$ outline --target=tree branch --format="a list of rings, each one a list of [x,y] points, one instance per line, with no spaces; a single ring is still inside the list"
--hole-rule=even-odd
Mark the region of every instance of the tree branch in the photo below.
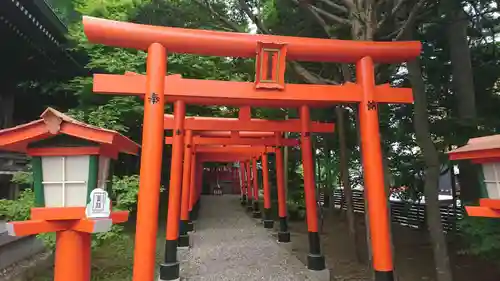
[[[329,0],[318,0],[333,8],[340,12],[344,13],[348,13],[349,11],[346,7],[335,3]]]
[[[252,21],[257,27],[260,32],[266,34],[270,34],[269,30],[267,28],[264,24],[259,17],[252,12],[250,7],[246,1],[247,0],[239,0],[240,7],[242,8],[245,13]]]
[[[350,12],[351,10],[351,12],[356,10],[356,6],[354,1],[352,0],[342,0],[342,1],[346,7],[347,7]]]
[[[416,17],[422,5],[424,4],[425,0],[419,0],[413,7],[408,17],[408,18],[400,29],[399,32],[394,39],[394,41],[397,41],[401,39],[401,38],[406,32],[409,27],[413,26]]]
[[[298,75],[305,81],[309,83],[318,84],[339,84],[338,82],[331,80],[326,79],[319,76],[309,71],[305,68],[299,63],[294,61],[288,63],[292,68],[293,71]],[[264,34],[270,34],[270,33],[266,26],[262,23],[260,19],[252,13],[249,5],[243,0],[239,0],[240,5],[245,13],[252,21],[257,27],[260,32]],[[194,0],[199,4],[205,7],[215,16],[219,17],[221,22],[225,24],[229,28],[235,31],[240,32],[239,27],[236,25],[225,16],[218,13],[212,8],[211,8],[205,3],[200,0]]]
[[[325,10],[319,8],[310,4],[307,4],[310,10],[311,9],[315,11],[315,12],[324,16],[329,19],[341,24],[347,25],[351,23],[350,22],[348,19],[344,18],[338,16],[325,11]]]
[[[212,6],[208,1],[196,0],[194,0],[197,4],[208,9],[211,14],[216,17],[220,21],[228,28],[236,32],[243,32],[243,30],[235,23],[224,16],[219,14]]]
[[[340,84],[339,82],[321,77],[313,73],[306,69],[299,63],[295,61],[291,61],[287,63],[292,67],[292,68],[296,74],[297,74],[306,82],[312,84],[327,84],[336,85]]]
[[[390,19],[391,19],[398,13],[405,3],[409,1],[410,0],[399,0],[397,4],[395,5],[391,11],[391,12],[378,22],[376,29],[377,30],[378,30]]]

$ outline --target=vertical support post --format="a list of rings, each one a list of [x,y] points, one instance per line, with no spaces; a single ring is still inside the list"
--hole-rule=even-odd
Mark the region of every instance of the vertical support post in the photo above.
[[[197,165],[196,155],[194,147],[194,145],[192,142],[191,153],[191,168],[189,186],[190,184],[190,190],[189,211],[189,225],[188,230],[190,231],[194,231],[194,226],[193,221],[197,220],[194,216],[194,208],[196,201],[197,192],[196,183],[196,173],[197,173],[196,169]]]
[[[239,179],[241,191],[241,204],[242,206],[246,206],[247,202],[247,190],[245,176],[245,162],[241,161],[239,163]]]
[[[359,106],[359,119],[360,125],[362,157],[364,173],[365,189],[365,193],[368,203],[369,226],[371,239],[371,246],[373,254],[373,265],[376,281],[393,281],[393,267],[388,209],[388,200],[385,189],[384,184],[381,147],[380,146],[379,125],[377,104],[374,100],[375,90],[374,66],[373,61],[370,57],[363,57],[357,64],[357,83],[360,84],[363,90],[363,99]]]
[[[144,101],[144,111],[143,134],[140,175],[140,182],[138,194],[137,220],[136,227],[133,273],[133,281],[154,280],[156,248],[156,236],[158,228],[158,211],[160,188],[162,157],[163,153],[164,139],[163,117],[164,113],[164,78],[166,74],[166,68],[167,58],[165,49],[161,44],[155,43],[148,48],[146,95]]]
[[[195,199],[193,207],[193,210],[194,220],[198,220],[201,201],[200,197],[202,192],[202,181],[204,166],[203,167],[203,162],[198,161],[196,162],[195,177],[195,189],[196,191],[195,196],[196,194]]]
[[[248,197],[247,200],[247,211],[251,212],[252,211],[253,211],[252,189],[251,178],[251,166],[250,161],[246,161],[246,163],[245,168],[246,168],[247,192]]]
[[[312,146],[310,134],[310,112],[309,107],[304,105],[300,109],[301,131],[301,148],[303,164],[304,183],[304,187],[306,206],[306,213],[308,229],[309,243],[309,253],[307,259],[308,260],[307,265],[308,269],[318,271],[325,269],[325,261],[324,257],[321,253],[320,244],[320,240],[318,230],[318,225],[317,210],[315,190],[314,171],[312,155]]]
[[[269,183],[269,168],[268,161],[269,163],[268,154],[264,153],[262,157],[262,170],[263,180],[264,202],[264,228],[273,228],[274,224],[274,220],[271,217],[271,195]]]
[[[170,180],[169,191],[169,198],[167,218],[164,262],[160,266],[160,281],[180,280],[179,271],[180,271],[179,264],[177,260],[177,248],[179,232],[179,225],[181,206],[181,195],[182,173],[183,161],[184,139],[184,131],[185,105],[183,101],[174,101],[174,122],[173,135],[172,154]]]
[[[287,216],[287,204],[285,187],[284,178],[284,170],[283,159],[284,159],[282,150],[279,146],[275,151],[276,161],[276,169],[278,201],[278,209],[279,221],[280,225],[278,235],[278,242],[285,243],[290,242],[290,233],[288,229]],[[280,138],[282,136],[276,135]]]
[[[185,139],[184,158],[182,174],[182,194],[181,203],[180,226],[180,230],[178,242],[178,247],[190,247],[190,241],[188,232],[189,216],[190,183],[191,166],[192,158],[192,145],[193,133],[191,129],[186,131]]]
[[[56,242],[57,244],[56,248],[54,272],[54,281],[60,281],[74,280],[77,281],[90,281],[90,234],[71,230],[64,230],[56,233]]]
[[[253,177],[252,175],[253,183],[253,210],[252,217],[255,218],[261,218],[261,213],[259,209],[259,198],[258,179],[257,158],[255,157],[253,158],[252,159],[252,171]]]

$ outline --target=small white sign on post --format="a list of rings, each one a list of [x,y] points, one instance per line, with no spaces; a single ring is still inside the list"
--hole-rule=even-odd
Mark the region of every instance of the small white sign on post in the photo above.
[[[87,205],[86,210],[86,214],[87,218],[108,218],[111,212],[110,207],[110,200],[107,192],[103,189],[99,188],[95,188],[90,195],[90,201]]]

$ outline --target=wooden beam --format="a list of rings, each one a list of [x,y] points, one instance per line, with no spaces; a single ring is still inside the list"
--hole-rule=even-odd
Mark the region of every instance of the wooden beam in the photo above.
[[[414,59],[420,55],[421,43],[417,41],[399,42],[356,41],[314,38],[268,35],[201,30],[146,25],[116,21],[84,16],[83,21],[84,32],[90,42],[110,46],[146,50],[152,43],[159,43],[165,47],[169,53],[183,53],[212,56],[235,57],[255,58],[258,42],[269,43],[282,43],[286,45],[287,51],[287,59],[302,61],[332,62],[354,63],[364,57],[371,57],[375,62],[388,63],[400,62]]]
[[[274,149],[265,147],[266,146],[237,146],[233,145],[235,146],[195,146],[195,149],[194,149],[196,153],[230,153],[228,154],[240,153],[244,154],[245,153],[255,153],[260,154],[258,153],[274,152]]]
[[[301,123],[300,119],[279,120],[269,120],[259,119],[243,120],[236,118],[225,118],[203,117],[195,116],[197,117],[187,117],[184,122],[185,129],[189,130],[198,131],[253,131],[262,132],[260,131],[279,132],[301,132]],[[335,127],[334,123],[314,122],[311,122],[311,132],[322,133],[333,133]],[[174,117],[170,114],[165,114],[164,121],[164,129],[173,129],[174,123]]]
[[[198,145],[212,145],[216,144],[223,145],[254,145],[277,146],[296,146],[300,144],[299,140],[295,139],[283,139],[279,141],[274,138],[244,138],[236,137],[238,138],[231,137],[227,138],[223,137],[205,137],[195,136],[193,139],[193,144]],[[171,137],[165,137],[165,144],[172,144],[173,138]]]
[[[8,222],[6,225],[9,236],[24,236],[50,232],[55,232],[69,229],[74,222],[73,220],[52,221],[38,220],[27,220],[29,221],[24,221]]]
[[[465,206],[466,211],[469,216],[476,217],[481,217],[496,218],[500,218],[500,210],[497,210],[486,207],[474,206]]]
[[[338,103],[356,103],[363,99],[361,86],[351,83],[340,85],[286,84],[285,89],[278,91],[263,89],[256,89],[254,83],[250,82],[221,81],[190,79],[183,79],[176,76],[167,76],[165,80],[165,94],[170,102],[181,100],[189,104],[242,106],[247,105],[261,107],[298,107],[302,105],[308,105],[312,107],[328,107]],[[146,75],[130,75],[94,74],[93,91],[97,93],[117,95],[144,95],[146,91]],[[408,88],[392,88],[387,85],[375,86],[375,102],[384,103],[413,103],[413,98],[412,90]]]

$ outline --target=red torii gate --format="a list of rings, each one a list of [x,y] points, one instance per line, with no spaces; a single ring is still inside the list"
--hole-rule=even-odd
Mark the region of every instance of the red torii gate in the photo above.
[[[281,133],[287,131],[296,132],[300,132],[300,119],[277,120],[277,121],[250,118],[250,107],[240,107],[239,118],[190,117],[186,117],[185,122],[186,136],[185,141],[186,145],[186,149],[192,149],[197,145],[225,145],[232,144],[226,149],[219,146],[219,153],[229,153],[238,145],[260,145],[276,147],[286,145],[292,146],[299,145],[299,141],[292,139],[282,139]],[[280,218],[280,231],[278,237],[278,242],[290,242],[290,236],[287,225],[286,202],[284,184],[278,185]],[[181,208],[181,232],[178,245],[183,246],[188,246],[187,240],[188,233],[192,226],[186,215],[182,214],[182,205]],[[261,214],[259,210],[257,186],[254,182],[253,198],[254,197],[253,203],[248,189],[252,188],[249,184],[246,190],[248,194],[248,209],[253,212],[253,217],[260,217]],[[334,128],[334,123],[329,123],[311,122],[313,127],[311,132],[333,132]],[[174,115],[165,115],[164,120],[164,128],[170,130],[174,128]],[[265,206],[265,216],[267,223],[264,225],[272,227],[273,222],[270,219],[270,198],[268,202],[264,202]],[[186,162],[189,153],[185,152],[184,159],[183,179],[188,177],[186,170],[190,167]],[[173,137],[166,137],[166,144],[173,144]],[[187,184],[183,184],[182,197],[187,190]],[[246,194],[242,191],[242,204],[246,199]],[[253,164],[253,174],[257,174],[255,162]],[[197,130],[195,133],[202,136],[194,136],[193,130]],[[267,152],[274,152],[275,149],[267,149]],[[216,131],[213,129],[222,130],[233,130],[231,131]],[[282,158],[281,149],[277,154]],[[264,152],[263,157],[267,160],[267,156]],[[237,130],[254,130],[252,131],[235,131]],[[283,169],[282,165],[276,168]],[[249,168],[251,164],[245,164]],[[277,173],[283,174],[282,170]],[[184,225],[190,225],[185,228]],[[309,212],[313,211],[309,208]]]
[[[147,65],[147,77],[137,76],[96,76],[94,91],[100,92],[145,95],[143,141],[140,180],[137,227],[133,281],[149,281],[154,279],[155,238],[162,149],[163,145],[163,113],[166,94],[174,103],[175,124],[171,173],[166,254],[160,269],[160,279],[165,280],[179,280],[179,266],[176,255],[179,213],[173,203],[180,200],[180,175],[182,160],[185,108],[185,103],[290,107],[300,107],[301,125],[301,137],[307,207],[315,210],[314,179],[312,168],[309,106],[325,106],[341,102],[358,102],[365,185],[370,219],[370,230],[376,281],[393,280],[393,269],[386,196],[384,186],[379,131],[377,104],[381,102],[396,103],[412,103],[411,89],[393,89],[387,86],[375,86],[374,63],[395,63],[413,59],[420,54],[421,42],[369,42],[247,34],[151,26],[83,17],[84,31],[90,42],[112,46],[144,50],[148,52]],[[168,76],[165,80],[167,51],[171,52],[218,56],[256,57],[256,83],[183,79],[178,76]],[[357,83],[340,86],[324,85],[302,85],[284,84],[286,59],[302,61],[357,63]],[[319,237],[317,233],[317,220],[308,216],[310,240],[313,246],[308,257],[308,268],[316,270],[324,269],[324,259],[319,250]],[[270,62],[272,69],[266,68]]]
[[[293,146],[299,145],[299,140],[281,138],[281,134],[284,130],[299,131],[297,120],[293,119],[276,121],[257,119],[250,119],[250,107],[241,107],[238,118],[188,117],[189,122],[185,122],[186,136],[185,140],[186,146],[184,157],[182,199],[187,200],[186,193],[193,192],[193,189],[188,189],[188,184],[184,179],[189,178],[189,162],[193,159],[185,159],[192,154],[186,150],[197,148],[199,152],[207,149],[211,152],[216,153],[233,154],[238,145],[249,145],[270,146],[274,147],[286,145]],[[290,235],[287,225],[286,201],[283,181],[278,181],[280,229],[278,236],[278,242],[290,242]],[[192,229],[192,224],[189,219],[188,211],[184,209],[185,205],[181,205],[181,223],[178,244],[181,248],[189,246],[188,231]],[[242,204],[244,205],[248,194],[248,210],[253,211],[253,217],[261,217],[258,201],[258,192],[256,182],[254,182],[253,194],[254,200],[251,199],[252,193],[248,192],[251,187],[248,183],[245,194],[242,189]],[[314,122],[314,132],[334,132],[334,123],[324,123]],[[207,131],[198,131],[194,133],[206,136],[217,136],[211,137],[194,136],[193,130],[209,130],[214,128],[222,130],[238,128],[244,130],[268,130],[277,132],[268,132],[246,131],[241,132]],[[270,218],[270,198],[264,202],[265,227],[272,228],[273,222]],[[164,129],[173,129],[174,124],[172,115],[165,115],[164,124]],[[275,152],[275,148],[268,148],[258,152],[263,153],[263,166],[267,166],[267,155],[263,152]],[[283,175],[282,158],[277,165],[278,175]],[[166,144],[173,144],[173,137],[166,137]],[[253,174],[257,175],[255,162],[253,164]],[[269,194],[268,182],[265,183],[266,190],[265,194]],[[221,147],[220,144],[226,145],[230,144],[230,147]],[[250,164],[243,163],[245,167],[250,168]],[[282,157],[280,149],[277,156]],[[246,151],[243,147],[239,152]],[[273,136],[272,139],[266,136]],[[215,144],[219,145],[214,149]],[[197,145],[206,145],[201,147]]]

